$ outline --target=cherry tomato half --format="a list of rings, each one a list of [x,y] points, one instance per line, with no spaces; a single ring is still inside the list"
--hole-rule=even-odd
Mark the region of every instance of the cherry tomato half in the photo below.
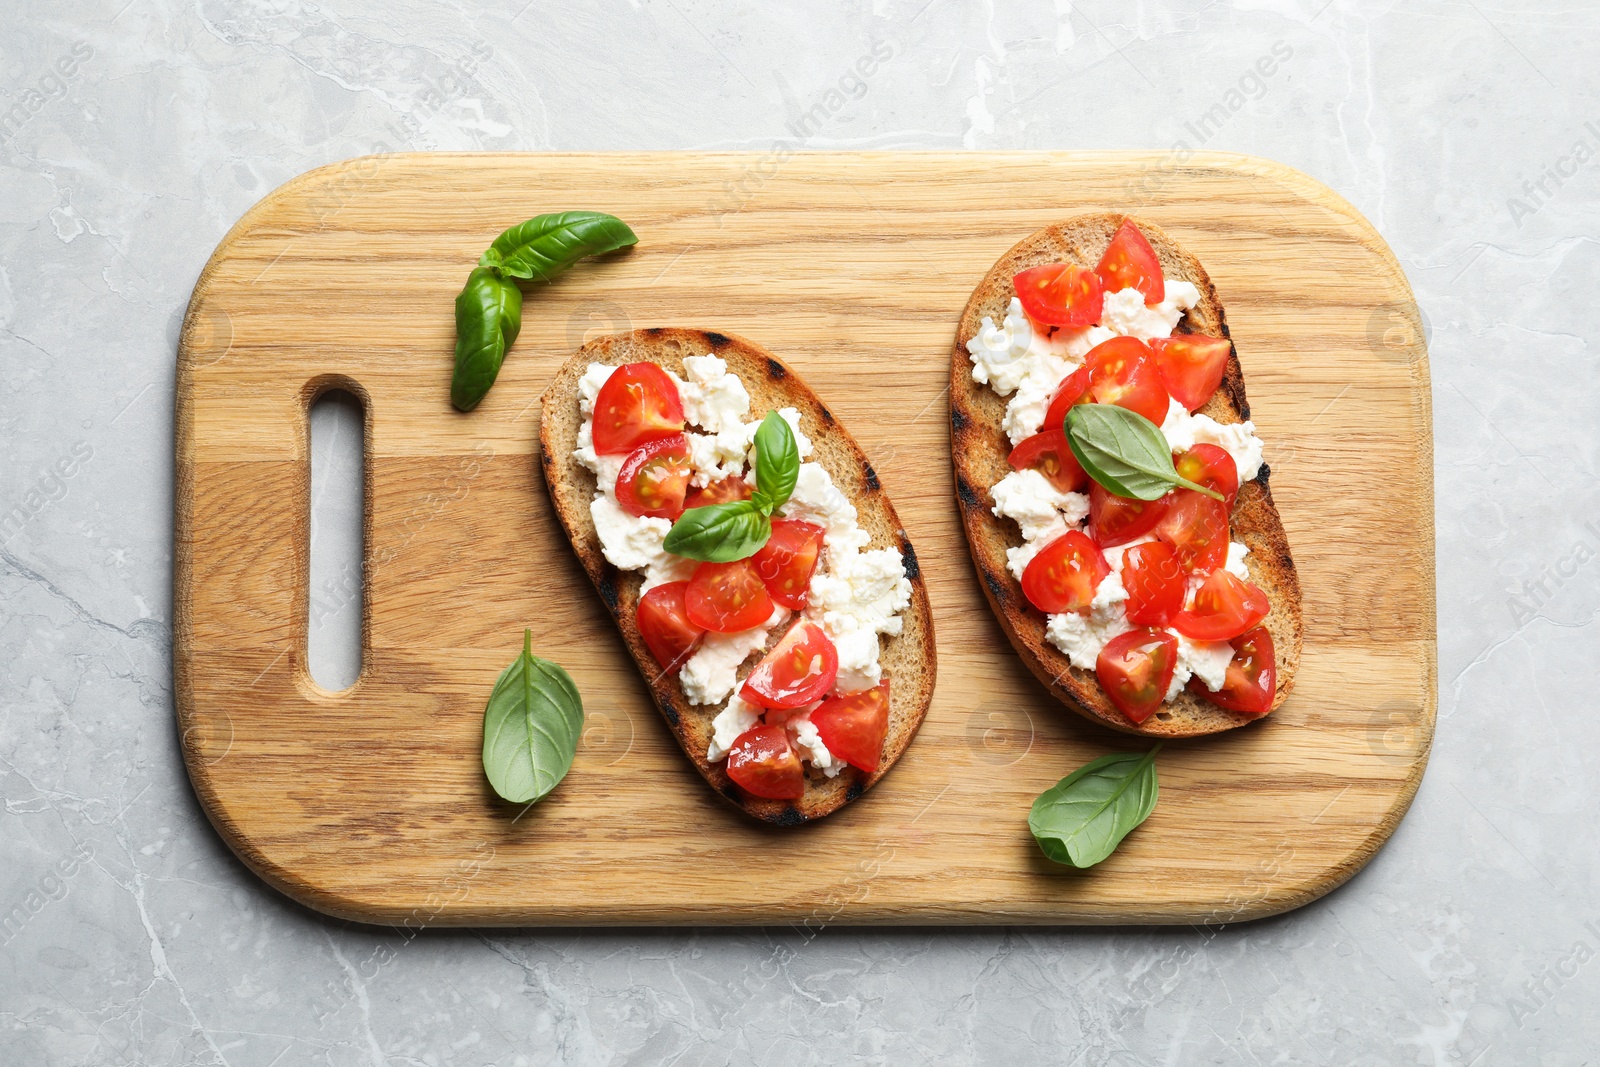
[[[654,587],[640,599],[637,610],[637,622],[642,638],[663,670],[670,672],[681,666],[699,646],[706,630],[690,621],[685,606],[685,593],[690,583],[681,581]]]
[[[1129,621],[1138,625],[1164,627],[1182,610],[1187,590],[1187,579],[1171,546],[1161,541],[1152,541],[1131,546],[1124,552],[1121,577],[1128,594],[1125,609]]]
[[[1111,570],[1098,546],[1084,534],[1075,530],[1069,530],[1048,543],[1030,560],[1023,572],[1021,585],[1025,595],[1033,606],[1049,615],[1071,612],[1087,613],[1099,584]]]
[[[822,527],[799,520],[772,520],[770,536],[766,544],[751,558],[756,570],[773,600],[784,607],[799,611],[806,606],[810,581],[819,559],[825,532]]]
[[[1143,723],[1162,702],[1171,683],[1177,659],[1177,638],[1167,631],[1145,627],[1133,630],[1111,639],[1102,649],[1096,663],[1096,676],[1112,701],[1133,723]]]
[[[1263,627],[1257,627],[1233,639],[1230,643],[1234,649],[1234,656],[1227,669],[1222,690],[1214,692],[1206,688],[1198,677],[1191,678],[1187,687],[1189,691],[1226,709],[1249,714],[1263,714],[1271,710],[1276,693],[1276,670],[1274,646],[1269,632]]]
[[[1178,474],[1188,480],[1223,494],[1225,507],[1231,512],[1239,490],[1238,467],[1232,456],[1219,446],[1206,443],[1197,443],[1174,457],[1174,465]]]
[[[688,440],[683,434],[678,434],[646,442],[630,453],[620,469],[615,489],[618,506],[630,515],[676,519],[683,513],[689,479],[692,473]]]
[[[1165,512],[1153,528],[1155,536],[1173,546],[1180,565],[1186,573],[1208,574],[1226,563],[1229,540],[1229,512],[1225,503],[1195,491],[1181,488],[1168,493],[1163,499],[1168,502]]]
[[[833,642],[818,623],[802,620],[797,622],[759,663],[746,680],[740,695],[747,702],[769,708],[797,708],[818,700],[832,688],[838,672],[838,654]]]
[[[1151,502],[1117,496],[1093,481],[1089,487],[1090,505],[1089,534],[1098,546],[1111,547],[1123,544],[1150,532],[1165,515],[1171,493]]]
[[[1048,421],[1044,430],[1022,441],[1009,454],[1008,463],[1015,470],[1035,469],[1039,471],[1053,487],[1062,492],[1080,491],[1087,486],[1089,479],[1071,451],[1064,432],[1059,422],[1052,429]]]
[[[732,475],[702,487],[692,487],[688,490],[684,503],[684,509],[688,510],[692,508],[747,499],[752,496],[752,488],[741,475]]]
[[[1096,272],[1102,281],[1105,292],[1112,293],[1128,288],[1136,288],[1144,295],[1146,304],[1160,303],[1164,298],[1164,276],[1158,258],[1147,240],[1131,219],[1125,218],[1096,268]]]
[[[874,688],[857,693],[831,696],[809,715],[822,741],[833,755],[870,774],[878,769],[889,723],[889,682],[886,678]]]
[[[596,397],[592,424],[593,444],[598,454],[627,454],[645,442],[681,433],[684,426],[684,416],[677,386],[662,368],[653,363],[642,362],[621,365],[609,376]]]
[[[766,622],[773,612],[773,602],[750,559],[725,563],[702,562],[696,566],[684,592],[688,620],[704,629],[724,633],[741,632]]]
[[[1219,568],[1211,573],[1196,592],[1191,606],[1177,613],[1172,620],[1172,627],[1193,640],[1202,641],[1230,640],[1253,628],[1270,613],[1271,605],[1265,593],[1252,583],[1241,580],[1227,570]]]
[[[1225,373],[1232,346],[1230,341],[1197,334],[1182,334],[1153,340],[1151,345],[1163,383],[1168,392],[1191,412],[1203,406],[1217,390]]]
[[[1165,419],[1169,405],[1169,398],[1150,347],[1140,340],[1132,337],[1115,337],[1097,346],[1087,354],[1084,367],[1088,369],[1089,392],[1096,402],[1120,406],[1138,413],[1159,426]]]
[[[1057,263],[1027,269],[1014,276],[1013,284],[1026,313],[1034,322],[1050,325],[1080,327],[1098,323],[1102,314],[1103,290],[1100,277],[1094,272],[1071,264]]]
[[[1065,432],[1065,419],[1071,407],[1085,403],[1092,403],[1095,399],[1090,390],[1090,369],[1087,362],[1062,381],[1057,390],[1048,409],[1043,426],[1045,431],[1052,429]]]
[[[726,766],[729,777],[746,792],[768,799],[796,799],[804,794],[805,780],[800,758],[791,746],[785,728],[778,725],[758,724],[738,737],[729,751]]]

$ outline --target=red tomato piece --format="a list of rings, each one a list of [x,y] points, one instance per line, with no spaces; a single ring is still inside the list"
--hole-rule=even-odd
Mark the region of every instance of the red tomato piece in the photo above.
[[[1121,579],[1128,593],[1125,609],[1129,621],[1138,625],[1164,627],[1182,610],[1187,590],[1187,579],[1171,546],[1161,541],[1152,541],[1131,546],[1124,552]]]
[[[688,490],[684,503],[684,509],[688,510],[692,508],[748,499],[752,496],[752,488],[742,476],[734,475],[709,484],[703,487],[692,487]]]
[[[1128,288],[1136,288],[1144,295],[1146,304],[1160,303],[1164,298],[1164,276],[1158,258],[1147,240],[1131,219],[1125,218],[1096,268],[1105,292],[1112,293]]]
[[[856,693],[831,696],[809,715],[823,743],[833,755],[870,774],[878,769],[889,724],[889,682],[886,678],[875,688]]]
[[[1089,479],[1071,451],[1064,432],[1059,424],[1052,429],[1047,421],[1046,429],[1024,440],[1011,451],[1007,461],[1014,470],[1036,469],[1058,490],[1063,492],[1080,491],[1087,486]]]
[[[1208,574],[1226,563],[1229,540],[1229,511],[1225,503],[1195,491],[1181,488],[1168,493],[1163,499],[1168,501],[1167,509],[1153,528],[1154,535],[1174,547],[1180,564],[1186,573]]]
[[[804,794],[805,782],[800,756],[791,747],[785,728],[778,725],[758,724],[738,737],[729,751],[726,764],[727,774],[739,787],[756,796],[769,799],[797,799]]]
[[[645,442],[682,433],[684,426],[684,415],[677,386],[662,368],[652,363],[643,362],[621,365],[609,376],[596,397],[592,423],[593,444],[598,454],[627,454]]]
[[[630,453],[620,469],[615,489],[618,505],[630,515],[665,518],[675,520],[683,513],[689,479],[692,473],[689,446],[685,435],[677,434],[647,442]]]
[[[1256,626],[1272,609],[1265,592],[1252,583],[1241,580],[1227,570],[1219,568],[1211,573],[1196,592],[1191,606],[1177,613],[1172,622],[1172,627],[1193,640],[1202,641],[1231,640]]]
[[[775,603],[798,611],[806,606],[809,584],[818,562],[825,532],[822,527],[800,521],[776,519],[772,521],[769,541],[752,557],[755,568]]]
[[[1024,570],[1021,583],[1025,595],[1033,606],[1049,615],[1071,612],[1087,613],[1099,584],[1111,570],[1098,546],[1080,531],[1069,530],[1048,543],[1030,560]]]
[[[797,622],[759,663],[746,680],[740,692],[745,701],[768,708],[797,708],[818,700],[832,688],[838,672],[838,654],[833,642],[818,623],[802,620]]]
[[[1167,631],[1145,627],[1129,631],[1110,640],[1103,648],[1096,662],[1096,676],[1111,700],[1128,719],[1137,724],[1145,721],[1162,702],[1171,683],[1177,659],[1177,638]]]
[[[741,632],[766,622],[773,612],[773,602],[750,559],[726,563],[703,562],[697,565],[687,585],[685,600],[687,616],[692,623],[707,630],[725,633]]]
[[[1036,323],[1051,325],[1079,327],[1095,324],[1101,319],[1103,292],[1101,280],[1095,272],[1071,264],[1057,263],[1027,269],[1014,276],[1013,284],[1026,314]]]
[[[1276,670],[1274,646],[1269,632],[1263,627],[1257,627],[1231,640],[1234,656],[1227,669],[1222,690],[1214,692],[1206,688],[1198,677],[1191,678],[1187,686],[1190,691],[1228,710],[1257,715],[1269,712],[1276,694]]]
[[[1163,383],[1170,395],[1192,412],[1204,405],[1218,388],[1225,373],[1232,346],[1231,341],[1197,334],[1181,334],[1166,338],[1158,338],[1150,342]]]
[[[1065,379],[1060,384],[1047,412],[1043,426],[1044,432],[1053,429],[1064,432],[1066,416],[1071,408],[1077,404],[1094,402],[1094,397],[1090,391],[1090,369],[1087,363]]]
[[[1084,367],[1088,370],[1088,391],[1096,402],[1120,406],[1138,413],[1159,426],[1165,419],[1169,406],[1169,398],[1150,347],[1136,337],[1115,337],[1095,347],[1086,355]]]
[[[1170,493],[1154,501],[1145,501],[1113,495],[1097,483],[1091,482],[1089,489],[1090,505],[1089,534],[1098,546],[1111,547],[1123,544],[1150,532],[1164,516],[1171,497]]]
[[[1177,473],[1188,480],[1221,493],[1225,497],[1224,506],[1231,512],[1239,490],[1238,467],[1232,456],[1219,446],[1206,443],[1199,443],[1173,457]]]
[[[685,605],[685,593],[690,583],[681,581],[654,587],[641,598],[637,610],[637,622],[642,638],[665,673],[679,668],[699,646],[706,631],[689,620]]]

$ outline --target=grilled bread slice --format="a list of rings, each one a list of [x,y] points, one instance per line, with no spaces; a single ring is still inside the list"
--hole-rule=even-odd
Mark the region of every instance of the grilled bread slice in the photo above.
[[[719,333],[661,327],[601,337],[587,343],[562,367],[543,397],[540,432],[542,467],[548,493],[576,554],[617,625],[664,718],[694,767],[719,794],[754,817],[780,825],[796,824],[827,815],[856,798],[882,778],[904,752],[924,719],[936,680],[934,633],[928,597],[915,552],[874,470],[856,442],[809,387],[777,357],[752,342]],[[635,617],[643,578],[638,572],[620,571],[605,560],[589,507],[597,489],[594,475],[573,457],[582,420],[578,382],[590,363],[620,364],[649,361],[683,377],[683,357],[716,354],[742,381],[751,396],[751,413],[795,407],[815,450],[810,459],[821,464],[857,509],[859,526],[871,535],[871,548],[899,546],[912,587],[910,603],[902,613],[903,633],[880,638],[880,661],[891,686],[890,722],[882,762],[872,775],[850,766],[833,779],[808,774],[805,794],[793,802],[750,797],[731,782],[723,763],[706,759],[714,718],[725,705],[692,705],[687,700],[676,671],[663,673],[642,639]],[[765,651],[754,652],[740,672],[741,678]],[[769,647],[783,635],[779,626],[769,638]]]
[[[1002,256],[974,292],[962,315],[951,355],[950,376],[951,439],[958,503],[971,553],[993,611],[1024,662],[1058,699],[1087,717],[1122,732],[1172,738],[1211,734],[1247,724],[1261,717],[1231,712],[1186,691],[1161,706],[1144,723],[1135,725],[1112,704],[1092,670],[1077,669],[1045,638],[1046,616],[1028,602],[1006,565],[1006,549],[1023,543],[1015,522],[994,516],[990,488],[1008,473],[1009,442],[1000,428],[1008,400],[973,379],[967,342],[978,333],[985,315],[1000,323],[1015,293],[1012,279],[1018,272],[1042,264],[1069,262],[1093,269],[1125,216],[1106,213],[1085,215],[1036,231]],[[1269,486],[1269,468],[1263,463],[1257,478],[1242,484],[1231,517],[1232,537],[1250,547],[1247,563],[1251,581],[1267,593],[1273,608],[1264,623],[1273,638],[1277,661],[1276,709],[1291,692],[1301,653],[1302,602],[1295,566]],[[1165,277],[1193,282],[1201,297],[1173,331],[1230,338],[1223,306],[1203,266],[1155,224],[1134,219],[1159,258]],[[1221,387],[1198,412],[1227,425],[1251,417],[1237,352],[1231,352]]]

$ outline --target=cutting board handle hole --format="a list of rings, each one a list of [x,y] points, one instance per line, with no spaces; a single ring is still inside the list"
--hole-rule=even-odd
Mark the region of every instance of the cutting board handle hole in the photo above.
[[[338,692],[354,684],[361,672],[365,606],[364,539],[365,483],[364,428],[366,411],[360,398],[343,389],[333,387],[318,395],[309,409],[310,458],[309,609],[307,631],[307,666],[313,681],[324,690]]]

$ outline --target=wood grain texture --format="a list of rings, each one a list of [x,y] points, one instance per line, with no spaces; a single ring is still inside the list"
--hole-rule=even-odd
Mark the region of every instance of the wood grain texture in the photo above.
[[[225,237],[196,285],[179,346],[174,670],[184,756],[201,802],[227,843],[266,880],[307,905],[341,917],[398,924],[1228,922],[1282,912],[1322,895],[1359,869],[1391,833],[1415,793],[1432,740],[1436,691],[1430,406],[1426,354],[1408,283],[1382,240],[1348,203],[1294,170],[1242,156],[1076,153],[671,154],[399,155],[358,160],[305,174],[262,200]],[[1013,654],[977,587],[952,494],[945,393],[950,341],[969,292],[1002,252],[1047,221],[1097,210],[1132,210],[1161,224],[1206,265],[1225,304],[1305,595],[1305,647],[1296,692],[1268,721],[1215,737],[1167,745],[1159,761],[1162,795],[1154,815],[1096,870],[1072,873],[1042,859],[1025,826],[1032,798],[1083,761],[1139,742],[1089,724],[1056,703]],[[768,346],[796,368],[863,445],[920,553],[939,634],[939,680],[927,721],[902,761],[869,796],[820,822],[790,830],[760,826],[713,797],[679,752],[552,516],[536,462],[538,396],[585,337],[653,324],[728,330]],[[307,675],[308,406],[336,385],[365,403],[367,555],[362,675],[346,692],[323,692]],[[448,407],[453,298],[480,251],[507,224],[568,207],[615,212],[641,235],[637,250],[581,265],[526,301],[522,331],[489,398],[469,416]],[[483,701],[530,625],[537,651],[568,666],[584,695],[590,723],[568,780],[526,814],[492,799],[479,767]]]

